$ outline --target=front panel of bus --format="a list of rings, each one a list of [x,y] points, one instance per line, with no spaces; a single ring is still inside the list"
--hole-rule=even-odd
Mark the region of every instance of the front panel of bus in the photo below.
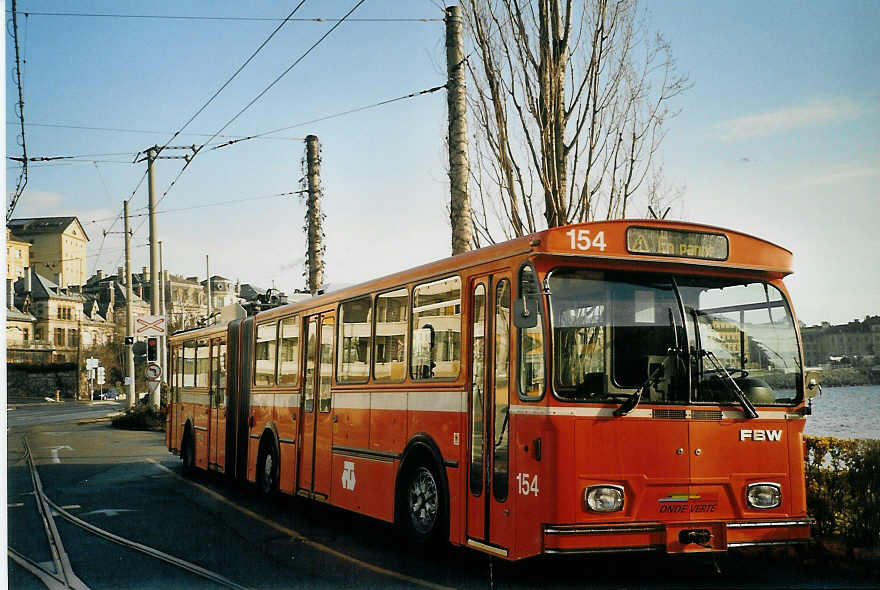
[[[546,374],[540,376],[545,392],[541,401],[524,396],[522,384],[532,377],[520,374],[520,404],[511,408],[518,445],[517,476],[529,482],[519,486],[519,552],[569,553],[659,550],[669,552],[723,551],[733,547],[781,544],[809,538],[805,504],[802,433],[804,425],[802,358],[796,326],[783,283],[763,272],[679,263],[672,269],[661,264],[553,256],[533,257],[538,282],[532,288],[520,283],[521,309],[528,310],[528,291],[539,290],[544,329]],[[540,536],[529,516],[540,513]],[[536,373],[523,358],[519,372]]]

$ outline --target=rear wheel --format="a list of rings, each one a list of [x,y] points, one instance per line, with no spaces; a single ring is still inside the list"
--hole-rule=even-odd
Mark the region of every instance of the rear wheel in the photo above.
[[[195,457],[194,442],[191,431],[187,430],[181,444],[181,448],[182,470],[185,475],[190,475],[194,472],[195,464]]]
[[[420,464],[407,471],[402,483],[399,502],[400,516],[400,522],[408,536],[420,542],[427,542],[438,538],[445,522],[445,502],[439,476],[433,466]]]
[[[261,493],[267,496],[273,495],[277,492],[279,481],[279,462],[275,448],[272,443],[267,441],[262,446],[258,462],[257,481]]]

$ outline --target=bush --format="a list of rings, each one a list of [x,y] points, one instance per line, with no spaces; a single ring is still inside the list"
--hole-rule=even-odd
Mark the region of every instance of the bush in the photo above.
[[[815,519],[814,534],[821,536],[839,535],[850,549],[857,547],[872,549],[880,546],[880,439],[839,439],[831,437],[805,437],[807,448],[806,466],[807,504],[809,513]]]
[[[113,418],[112,423],[114,427],[122,429],[135,430],[165,431],[166,411],[165,407],[161,407],[158,411],[147,405],[137,405],[136,407],[122,415]]]

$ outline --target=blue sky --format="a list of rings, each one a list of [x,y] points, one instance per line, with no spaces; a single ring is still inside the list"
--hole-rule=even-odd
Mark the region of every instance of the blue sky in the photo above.
[[[880,52],[880,2],[749,2],[723,3],[668,1],[645,3],[647,26],[669,39],[680,71],[689,74],[694,87],[675,102],[682,113],[671,122],[662,155],[669,181],[687,188],[669,216],[738,229],[777,242],[795,252],[795,274],[787,280],[799,318],[810,324],[822,321],[842,322],[880,312],[880,244],[877,203],[880,71],[875,62]],[[27,123],[161,131],[157,134],[28,126],[27,139],[30,156],[83,155],[84,162],[31,166],[29,184],[15,216],[78,215],[90,236],[88,267],[113,272],[122,262],[121,235],[102,236],[143,174],[144,164],[131,164],[134,152],[168,140],[277,25],[273,22],[164,20],[41,16],[38,12],[284,17],[295,2],[87,2],[67,3],[21,0],[19,26],[24,56],[25,119]],[[298,190],[304,136],[314,132],[322,141],[327,243],[327,280],[336,284],[357,282],[448,255],[445,93],[440,92],[289,130],[268,138],[199,154],[159,207],[174,209]],[[248,135],[295,124],[440,85],[446,77],[442,22],[358,22],[344,23],[223,133]],[[296,197],[262,199],[159,215],[166,268],[183,275],[204,275],[204,255],[211,256],[212,273],[291,290],[302,285],[304,203]],[[294,22],[286,25],[237,79],[186,129],[190,132],[213,134],[333,25],[329,22]],[[441,18],[438,2],[368,0],[353,16],[360,18]],[[354,0],[317,2],[307,1],[296,17],[340,18],[355,4]],[[13,48],[7,35],[6,121],[14,122]],[[157,186],[161,195],[181,168],[178,160],[157,164]],[[135,236],[134,266],[147,265],[146,223]],[[16,126],[7,124],[6,153],[17,156]],[[141,213],[147,199],[144,184],[132,201],[132,212]],[[7,163],[7,192],[13,190],[18,171]],[[207,137],[185,135],[174,144],[200,143]]]

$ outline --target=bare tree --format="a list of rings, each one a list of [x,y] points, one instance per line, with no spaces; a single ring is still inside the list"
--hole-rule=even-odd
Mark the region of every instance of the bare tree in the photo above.
[[[669,45],[660,35],[648,36],[635,0],[475,0],[462,0],[466,31],[473,48],[467,63],[472,82],[469,87],[469,104],[476,130],[471,173],[474,224],[477,242],[493,242],[499,228],[506,238],[537,232],[539,225],[550,227],[589,220],[623,218],[638,204],[660,206],[664,200],[662,170],[655,157],[666,133],[665,123],[677,114],[668,103],[690,85],[686,76],[677,74]]]

